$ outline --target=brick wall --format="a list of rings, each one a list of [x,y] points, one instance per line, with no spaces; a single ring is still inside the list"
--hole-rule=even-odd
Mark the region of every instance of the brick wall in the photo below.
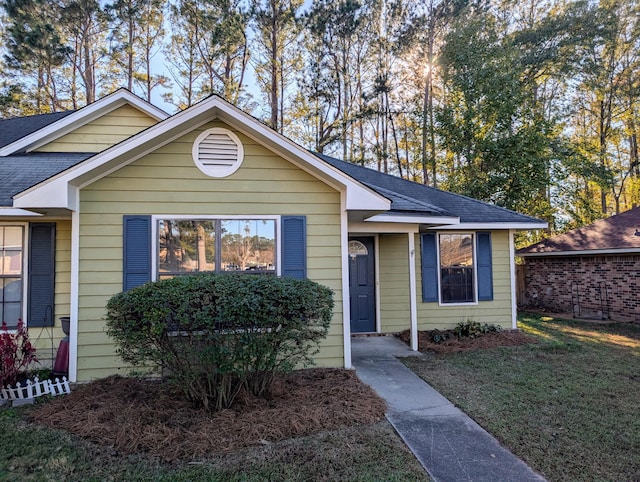
[[[568,257],[558,256],[526,258],[524,267],[525,299],[527,305],[552,311],[574,313],[574,306],[583,317],[597,317],[604,311],[605,318],[608,312],[611,319],[622,321],[640,321],[640,255],[598,256],[574,256]]]

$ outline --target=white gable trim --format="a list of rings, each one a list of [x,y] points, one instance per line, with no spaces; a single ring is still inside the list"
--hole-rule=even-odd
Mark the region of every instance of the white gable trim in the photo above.
[[[220,120],[235,128],[312,175],[340,191],[346,191],[346,210],[357,210],[385,211],[390,209],[390,201],[317,157],[217,96],[212,96],[171,117],[72,167],[14,196],[14,206],[23,208],[34,207],[40,208],[53,207],[75,209],[75,204],[70,193],[70,186],[82,188],[121,168],[181,136],[213,120]]]
[[[24,150],[29,152],[53,141],[92,121],[97,119],[123,106],[129,104],[160,122],[170,116],[169,114],[138,97],[125,89],[119,89],[113,93],[68,115],[61,119],[18,140],[0,149],[0,156],[6,156]]]

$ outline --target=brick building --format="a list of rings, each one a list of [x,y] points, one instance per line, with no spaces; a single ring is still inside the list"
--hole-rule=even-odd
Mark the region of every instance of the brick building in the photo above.
[[[555,312],[571,312],[577,317],[609,319],[620,321],[640,321],[640,207],[548,239],[520,250],[516,254],[524,259],[524,275],[518,279],[524,280],[524,301],[526,305]]]

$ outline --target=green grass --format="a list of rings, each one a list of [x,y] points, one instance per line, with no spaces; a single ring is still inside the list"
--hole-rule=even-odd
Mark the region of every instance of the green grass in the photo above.
[[[622,324],[604,324],[555,319],[524,313],[519,319],[521,330],[538,338],[538,344],[445,355],[404,359],[407,365],[500,440],[504,445],[551,481],[569,480],[574,481],[640,481],[640,325]]]
[[[397,481],[425,481],[427,477],[421,466],[386,422],[370,426],[349,428],[252,448],[194,463],[181,463],[167,464],[143,455],[129,456],[117,454],[110,449],[93,445],[64,432],[48,429],[26,422],[24,416],[28,409],[0,409],[0,481],[191,481],[287,481],[310,480]]]

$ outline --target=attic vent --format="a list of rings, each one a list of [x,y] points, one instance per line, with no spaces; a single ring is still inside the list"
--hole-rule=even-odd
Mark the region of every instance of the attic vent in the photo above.
[[[240,166],[244,158],[243,146],[238,137],[232,132],[223,128],[212,128],[205,131],[199,135],[193,145],[192,154],[196,166],[205,174],[212,177],[226,177],[234,173]]]

